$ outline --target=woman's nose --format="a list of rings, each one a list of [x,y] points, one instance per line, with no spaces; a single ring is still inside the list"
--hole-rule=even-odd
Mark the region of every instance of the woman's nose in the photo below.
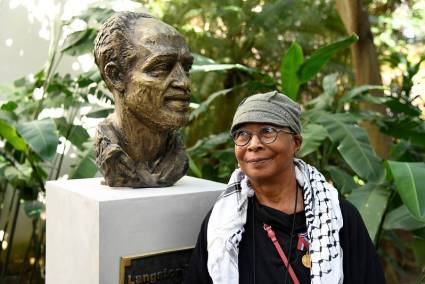
[[[250,141],[247,146],[248,146],[248,150],[255,150],[259,148],[263,147],[263,144],[260,139],[258,135],[254,133]]]

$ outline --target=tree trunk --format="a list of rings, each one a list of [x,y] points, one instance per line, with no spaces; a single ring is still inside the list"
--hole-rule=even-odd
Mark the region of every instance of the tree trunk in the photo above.
[[[336,0],[336,8],[341,18],[348,33],[356,33],[359,37],[359,41],[351,47],[353,69],[354,69],[356,84],[358,86],[367,84],[372,85],[382,85],[382,80],[380,75],[380,71],[377,53],[373,40],[373,36],[370,29],[370,25],[367,12],[363,9],[361,0]],[[391,138],[381,133],[376,125],[366,121],[361,124],[366,131],[368,135],[370,143],[380,157],[385,158],[389,153],[391,145]],[[367,103],[362,103],[360,106],[362,110],[369,110],[378,111],[385,114],[385,106]],[[383,96],[383,93],[378,92],[373,95]]]

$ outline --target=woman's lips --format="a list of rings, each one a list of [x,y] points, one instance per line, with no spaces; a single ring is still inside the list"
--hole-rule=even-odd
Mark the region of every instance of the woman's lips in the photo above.
[[[273,158],[253,158],[255,159],[250,159],[245,161],[249,164],[253,164],[255,165],[264,163],[272,159]]]

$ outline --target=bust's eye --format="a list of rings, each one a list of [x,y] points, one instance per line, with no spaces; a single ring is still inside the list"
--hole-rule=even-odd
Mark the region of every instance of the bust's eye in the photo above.
[[[155,65],[147,71],[153,76],[158,76],[164,74],[168,74],[172,69],[174,65],[174,63],[168,62],[164,62]]]
[[[192,63],[186,63],[182,65],[183,68],[186,73],[190,73],[189,72],[192,66]]]

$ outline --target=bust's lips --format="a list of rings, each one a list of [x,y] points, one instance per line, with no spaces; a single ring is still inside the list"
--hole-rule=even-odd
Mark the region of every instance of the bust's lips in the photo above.
[[[190,95],[181,93],[183,94],[178,94],[166,96],[165,99],[165,103],[171,110],[183,112],[187,111],[189,109],[190,99]]]

